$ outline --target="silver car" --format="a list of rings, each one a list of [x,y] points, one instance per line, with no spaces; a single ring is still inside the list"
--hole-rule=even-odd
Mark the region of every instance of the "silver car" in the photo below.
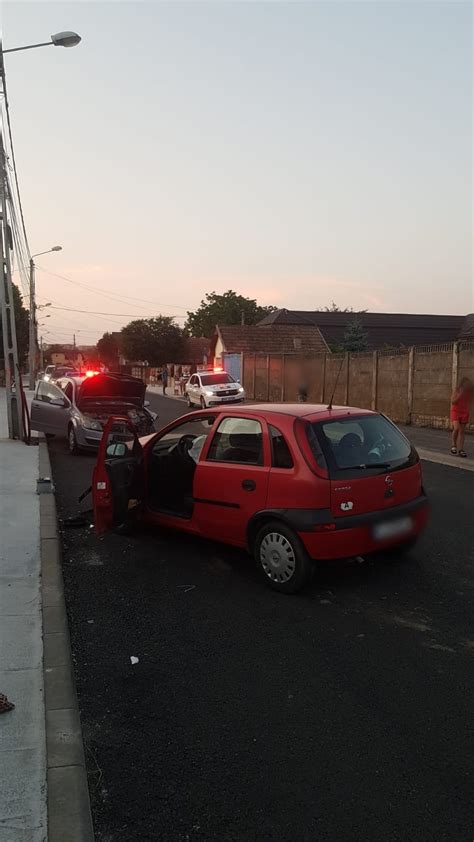
[[[148,404],[145,400],[146,385],[139,378],[118,374],[98,374],[91,377],[86,376],[64,377],[54,383],[43,380],[38,382],[31,406],[31,428],[54,436],[67,438],[70,452],[75,453],[82,450],[96,450],[102,437],[103,428],[111,415],[126,417],[132,421],[139,435],[144,436],[155,432],[154,422],[158,416],[147,408]]]

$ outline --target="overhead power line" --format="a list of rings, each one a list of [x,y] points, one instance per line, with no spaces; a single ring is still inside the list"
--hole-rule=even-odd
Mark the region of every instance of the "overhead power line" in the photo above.
[[[28,258],[30,258],[30,252],[22,204],[18,178],[15,154],[12,134],[9,105],[6,82],[5,73],[2,71],[3,90],[9,140],[11,158],[12,162],[19,208],[23,235],[26,247]]]
[[[47,270],[43,267],[38,265],[37,268],[46,274],[66,281],[81,288],[85,289],[95,294],[126,303],[126,300],[131,301],[137,301],[153,305],[157,307],[169,307],[175,309],[179,309],[187,312],[187,308],[181,305],[167,304],[141,298],[128,296],[124,294],[107,291],[72,279],[64,275]],[[148,308],[139,308],[143,310]]]

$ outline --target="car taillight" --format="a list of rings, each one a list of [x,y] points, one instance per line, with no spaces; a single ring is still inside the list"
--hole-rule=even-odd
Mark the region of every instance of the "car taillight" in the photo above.
[[[319,476],[327,478],[329,475],[326,460],[315,434],[310,424],[302,419],[298,418],[295,423],[295,436],[301,451],[310,469]],[[309,437],[311,435],[311,444]]]

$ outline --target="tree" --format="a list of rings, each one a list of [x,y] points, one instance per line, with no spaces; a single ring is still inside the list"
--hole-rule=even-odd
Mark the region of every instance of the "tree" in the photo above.
[[[174,322],[173,318],[161,315],[153,318],[132,321],[121,330],[121,345],[124,356],[131,361],[146,361],[151,365],[159,365],[168,362],[179,361],[185,350],[185,338],[183,332]]]
[[[334,312],[351,313],[355,312],[359,313],[363,313],[367,312],[367,309],[360,310],[354,311],[354,307],[348,307],[342,308],[337,305],[333,300],[328,307],[327,304],[323,309],[324,312]]]
[[[209,338],[213,335],[216,324],[225,325],[241,324],[243,318],[245,324],[252,325],[258,322],[276,309],[275,307],[258,305],[256,300],[250,299],[238,294],[232,290],[229,290],[221,295],[214,292],[207,293],[196,312],[188,312],[188,318],[186,324],[186,329],[192,336]]]
[[[18,287],[12,282],[13,299],[18,350],[18,354],[20,365],[24,362],[29,346],[29,312],[24,306],[22,296]],[[4,355],[3,344],[2,321],[0,316],[0,358],[3,360]]]
[[[362,324],[360,320],[355,318],[347,323],[344,334],[343,347],[345,351],[350,352],[365,351],[368,347],[368,334],[364,332]]]
[[[97,343],[97,350],[100,360],[108,366],[113,366],[118,364],[120,349],[118,339],[112,333],[106,332]]]

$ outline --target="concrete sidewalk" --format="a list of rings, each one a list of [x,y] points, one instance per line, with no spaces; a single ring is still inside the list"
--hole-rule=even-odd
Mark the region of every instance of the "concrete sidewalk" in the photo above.
[[[2,783],[0,787],[0,842],[41,842],[47,838],[46,785],[46,757],[41,594],[40,503],[36,488],[39,472],[39,451],[37,446],[28,447],[22,442],[8,440],[5,389],[0,390],[0,689],[15,706],[15,710],[0,715],[0,740],[2,763]]]
[[[474,436],[470,435],[466,435],[465,447],[468,457],[466,458],[455,456],[450,453],[451,443],[451,432],[448,430],[441,430],[426,428],[399,425],[401,429],[410,441],[414,444],[421,458],[426,461],[430,461],[470,471],[474,471]]]
[[[0,752],[2,760],[0,788],[0,842],[92,842],[93,836],[82,738],[70,649],[62,576],[60,542],[57,529],[56,510],[47,445],[42,435],[30,446],[8,439],[5,389],[0,389],[0,691],[16,706],[13,710],[0,715]],[[39,478],[43,479],[41,495],[36,491]]]

